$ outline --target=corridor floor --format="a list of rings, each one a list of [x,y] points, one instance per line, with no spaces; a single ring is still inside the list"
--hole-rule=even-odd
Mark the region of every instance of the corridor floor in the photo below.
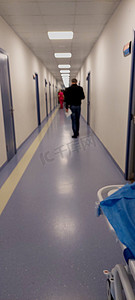
[[[112,160],[102,145],[87,125],[85,121],[81,117],[81,124],[80,135],[78,139],[72,140],[71,120],[66,118],[63,110],[58,110],[38,144],[37,151],[33,145],[34,151],[26,167],[20,176],[14,188],[3,207],[0,220],[0,300],[106,300],[106,280],[103,274],[103,269],[111,269],[115,264],[123,261],[122,253],[119,245],[110,232],[103,216],[97,218],[95,212],[95,203],[98,189],[105,185],[125,183],[124,177]],[[11,176],[14,171],[15,166],[23,159],[23,155],[27,152],[30,146],[40,134],[42,129],[47,125],[47,121],[41,125],[41,130],[37,129],[18,151],[14,158],[2,169],[0,175],[1,187],[7,182],[8,176]]]

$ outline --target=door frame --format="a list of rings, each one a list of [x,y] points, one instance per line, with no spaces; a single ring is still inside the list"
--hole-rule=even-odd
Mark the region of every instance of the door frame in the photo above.
[[[39,90],[38,75],[36,72],[35,75],[33,78],[35,79],[36,85],[36,97],[37,111],[37,116],[38,126],[41,125],[41,121],[40,110],[40,103]]]
[[[132,169],[133,171],[133,176],[135,181],[135,160],[134,156],[135,150],[135,139],[134,135],[135,127],[135,114],[134,110],[135,108],[135,30],[133,33],[134,35],[133,40],[132,53],[131,72],[130,86],[129,101],[128,119],[127,136],[126,157],[125,172],[125,178],[126,180],[130,179],[134,179],[132,177]]]
[[[52,110],[51,103],[51,83],[49,81],[49,92],[50,104],[50,114]]]
[[[48,118],[48,107],[47,94],[47,80],[45,78],[45,94],[46,108],[46,115]]]
[[[86,78],[87,82],[87,124],[90,125],[90,75],[91,75],[89,71],[88,74]]]
[[[54,83],[53,86],[53,100],[54,110],[55,108],[55,102],[54,89]]]
[[[10,74],[9,58],[7,52],[1,48],[0,49],[0,54],[2,54],[6,56],[7,60],[6,62],[7,66],[8,85],[9,90],[8,99],[6,96],[3,100],[2,94],[1,97],[2,101],[3,117],[4,124],[5,138],[6,143],[7,159],[9,161],[15,155],[17,151],[16,146],[15,127],[14,122],[14,117],[13,113],[14,113],[12,97],[11,83]],[[11,149],[11,140],[9,140],[9,129],[11,133],[10,136],[11,137],[12,135],[12,143],[13,149]],[[10,122],[11,127],[10,129],[8,125]],[[6,113],[10,110],[10,114]],[[10,119],[9,121],[9,117],[10,115]]]
[[[55,98],[56,108],[58,105],[58,95],[57,97],[58,94],[57,89],[57,85],[55,86],[56,90],[55,94]]]

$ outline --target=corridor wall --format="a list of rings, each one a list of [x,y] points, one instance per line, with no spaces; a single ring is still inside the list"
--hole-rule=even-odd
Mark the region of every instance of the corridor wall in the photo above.
[[[36,91],[35,80],[33,80],[33,75],[37,72],[39,79],[39,85],[41,121],[46,117],[45,90],[45,77],[49,83],[49,81],[56,86],[57,84],[55,79],[49,71],[45,67],[42,62],[38,59],[26,45],[17,35],[5,21],[0,17],[0,48],[6,51],[9,57],[10,73],[11,80],[12,96],[14,111],[15,132],[17,149],[37,127],[37,119],[36,96]],[[0,136],[2,140],[0,142],[1,146],[0,147],[0,167],[3,165],[7,158],[6,154],[6,150],[4,134],[4,128],[3,119],[1,116]],[[0,106],[0,114],[2,117],[2,106]],[[48,102],[49,100],[49,94],[48,96]],[[49,102],[48,105],[49,108]]]
[[[77,76],[85,90],[86,95],[87,93],[86,78],[89,71],[91,73],[90,108],[90,125],[92,129],[104,145],[124,173],[125,170],[126,145],[127,137],[127,125],[128,117],[129,95],[130,86],[131,64],[131,55],[124,57],[123,54],[123,46],[133,39],[133,30],[135,27],[135,0],[122,0],[111,18],[105,27],[102,33],[94,46]],[[87,104],[85,100],[82,106],[82,113],[84,118],[87,119]]]

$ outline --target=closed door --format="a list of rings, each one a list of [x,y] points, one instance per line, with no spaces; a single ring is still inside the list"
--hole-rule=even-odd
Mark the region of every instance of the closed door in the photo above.
[[[47,82],[45,78],[45,94],[46,108],[46,116],[48,116],[48,106],[47,93]]]
[[[53,108],[55,108],[55,103],[54,90],[54,83],[53,85]]]
[[[126,162],[125,175],[126,179],[133,180],[135,180],[135,31],[134,33],[134,40],[132,52],[132,63],[131,78],[130,89],[129,108],[128,126],[127,139],[127,143]]]
[[[49,92],[50,104],[50,113],[52,111],[51,100],[51,83],[49,81]]]
[[[42,124],[41,123],[40,110],[40,105],[39,90],[38,75],[36,72],[34,77],[36,84],[36,97],[37,111],[37,117],[38,125]]]
[[[135,91],[134,89],[134,94],[132,106],[130,117],[131,117],[130,122],[130,133],[129,148],[129,152],[127,173],[126,179],[133,180],[135,180]],[[134,88],[135,90],[135,87]]]
[[[16,151],[15,131],[14,126],[14,112],[12,100],[11,89],[10,77],[9,66],[9,62],[8,57],[5,51],[1,49],[0,50],[0,79],[1,95],[3,114],[4,125],[5,135],[6,146],[7,154],[7,159],[9,160],[15,155]]]
[[[87,81],[87,124],[90,125],[90,73],[88,73],[88,75],[86,79]]]

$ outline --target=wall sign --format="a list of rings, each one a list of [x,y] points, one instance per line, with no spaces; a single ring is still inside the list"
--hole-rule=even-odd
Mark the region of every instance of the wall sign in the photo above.
[[[125,57],[129,55],[130,53],[131,55],[131,40],[130,42],[126,44],[123,48],[123,54]]]

